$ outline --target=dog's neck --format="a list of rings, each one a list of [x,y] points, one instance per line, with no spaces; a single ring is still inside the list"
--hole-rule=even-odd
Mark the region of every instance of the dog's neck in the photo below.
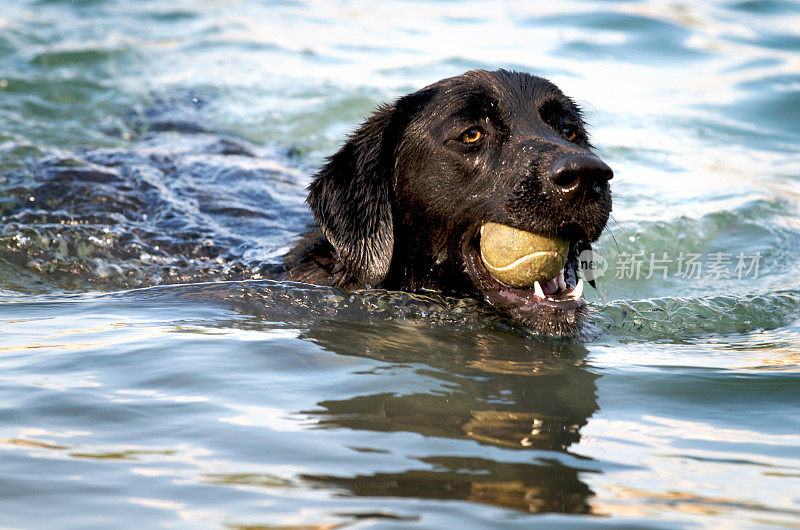
[[[462,267],[453,257],[443,242],[436,242],[418,232],[414,233],[400,229],[396,234],[395,239],[394,257],[402,256],[402,259],[393,259],[392,264],[386,276],[380,284],[372,286],[389,290],[400,290],[416,292],[431,290],[456,295],[466,295],[473,294],[474,289]],[[347,290],[366,288],[358,280],[356,274],[345,267],[332,244],[328,241],[317,226],[304,234],[284,259],[288,280],[319,285],[331,286]]]

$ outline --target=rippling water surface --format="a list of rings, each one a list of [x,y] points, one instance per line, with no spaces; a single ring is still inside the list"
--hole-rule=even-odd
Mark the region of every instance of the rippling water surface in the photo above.
[[[625,526],[654,528],[800,526],[800,58],[800,2],[769,0],[730,2],[419,2],[4,0],[0,18],[0,523],[5,527],[438,527]],[[268,273],[310,218],[302,202],[313,169],[375,105],[444,77],[475,67],[520,69],[549,77],[584,106],[598,150],[615,170],[613,221],[595,248],[606,268],[590,298],[594,322],[583,341],[538,341],[477,302],[377,291],[357,293],[272,281]],[[156,169],[136,162],[168,153]],[[93,165],[110,157],[121,162],[117,169]]]

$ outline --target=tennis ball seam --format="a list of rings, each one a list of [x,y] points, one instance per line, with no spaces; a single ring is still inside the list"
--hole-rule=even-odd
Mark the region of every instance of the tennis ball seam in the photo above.
[[[527,261],[530,261],[540,256],[545,255],[557,259],[561,259],[561,253],[550,251],[539,251],[521,257],[509,264],[499,267],[489,264],[481,252],[481,257],[484,264],[489,268],[494,271],[502,272],[511,270],[522,265]]]

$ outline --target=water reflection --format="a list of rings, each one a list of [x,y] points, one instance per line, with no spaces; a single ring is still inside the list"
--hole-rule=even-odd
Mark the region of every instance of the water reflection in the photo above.
[[[597,410],[597,375],[586,367],[584,345],[563,341],[536,341],[519,329],[504,327],[502,320],[492,321],[479,305],[451,306],[452,301],[403,293],[369,292],[351,294],[296,284],[264,281],[153,288],[138,292],[150,298],[160,298],[175,290],[184,302],[189,299],[232,309],[248,318],[217,322],[219,326],[260,330],[284,329],[288,321],[299,331],[297,339],[314,343],[336,355],[380,361],[369,369],[336,376],[322,391],[317,387],[316,406],[283,414],[303,419],[304,428],[331,431],[333,441],[342,436],[347,447],[363,455],[358,469],[299,474],[290,481],[298,486],[330,488],[354,497],[405,497],[421,499],[460,500],[537,513],[592,513],[592,492],[580,475],[599,471],[594,461],[570,453],[570,447],[581,440],[580,430]],[[224,483],[250,487],[262,479],[249,473],[245,478],[227,474],[220,478]],[[369,433],[415,434],[421,437],[391,436],[372,437]],[[398,439],[411,444],[405,447],[395,445]],[[396,456],[404,462],[398,469]]]
[[[395,473],[376,473],[368,475],[344,476],[305,476],[305,480],[346,489],[349,495],[364,497],[404,497],[409,498],[469,501],[537,513],[555,512],[560,513],[591,513],[591,507],[586,500],[593,494],[587,485],[578,479],[576,470],[559,464],[543,465],[498,462],[479,458],[431,457],[420,460],[434,469],[411,470]]]
[[[318,428],[384,432],[403,431],[431,437],[464,439],[504,449],[537,450],[530,462],[516,461],[509,462],[471,456],[445,455],[419,457],[419,468],[357,475],[305,475],[304,480],[345,489],[349,495],[407,497],[430,499],[458,499],[535,512],[590,513],[588,499],[593,493],[580,478],[581,469],[561,463],[550,451],[564,453],[580,439],[580,429],[597,409],[595,378],[599,377],[584,367],[585,348],[575,344],[534,342],[518,333],[458,335],[420,325],[388,323],[366,327],[328,322],[310,327],[302,336],[340,355],[366,357],[405,367],[412,363],[415,373],[439,380],[443,389],[412,393],[370,392],[343,399],[319,401],[318,408],[302,413],[318,420]]]

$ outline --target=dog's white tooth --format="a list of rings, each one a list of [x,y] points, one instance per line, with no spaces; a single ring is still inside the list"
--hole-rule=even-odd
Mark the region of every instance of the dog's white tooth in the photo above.
[[[543,290],[539,282],[537,281],[535,282],[534,283],[534,295],[539,298],[544,299],[545,297]]]
[[[579,279],[575,288],[571,291],[570,296],[574,298],[575,299],[579,299],[582,295],[584,287],[584,284],[583,279]]]
[[[566,290],[566,285],[564,275],[564,269],[560,270],[557,276],[557,280],[558,286],[561,290]]]

